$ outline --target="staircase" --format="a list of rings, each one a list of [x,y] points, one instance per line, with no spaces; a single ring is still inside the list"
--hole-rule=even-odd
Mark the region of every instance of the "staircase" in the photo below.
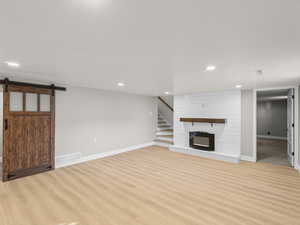
[[[173,145],[173,127],[170,125],[168,123],[160,114],[158,114],[157,127],[156,138],[154,141],[155,145],[157,145],[167,147]]]

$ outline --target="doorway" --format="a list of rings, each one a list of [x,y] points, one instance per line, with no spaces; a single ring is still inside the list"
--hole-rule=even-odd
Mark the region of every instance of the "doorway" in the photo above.
[[[257,122],[257,161],[279,165],[294,167],[294,88],[288,89],[269,90],[261,91],[257,91]]]

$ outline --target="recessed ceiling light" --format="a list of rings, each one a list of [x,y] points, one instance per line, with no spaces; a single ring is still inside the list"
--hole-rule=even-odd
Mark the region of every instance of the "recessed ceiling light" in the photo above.
[[[167,94],[165,95],[169,95],[171,93],[167,91],[163,93]]]
[[[121,87],[125,86],[125,84],[121,82],[118,82],[117,85]]]
[[[242,85],[240,84],[236,85],[235,87],[239,89],[240,88],[242,88]]]
[[[212,71],[216,70],[216,66],[214,65],[209,65],[206,67],[206,71]]]
[[[18,62],[9,61],[4,62],[8,65],[8,66],[17,68],[21,66],[20,65]]]

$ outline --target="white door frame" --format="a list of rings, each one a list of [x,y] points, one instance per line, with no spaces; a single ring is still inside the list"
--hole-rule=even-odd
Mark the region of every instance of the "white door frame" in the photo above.
[[[253,94],[253,114],[254,118],[253,123],[253,134],[254,132],[253,141],[253,148],[254,156],[253,156],[255,163],[257,160],[257,110],[257,91],[265,91],[270,90],[287,89],[294,88],[295,92],[294,93],[295,97],[294,98],[294,106],[295,110],[294,115],[294,124],[295,122],[294,131],[294,151],[295,153],[294,158],[295,162],[294,163],[294,167],[300,171],[299,158],[299,135],[298,131],[299,127],[298,122],[299,124],[299,87],[297,86],[285,86],[283,87],[274,87],[270,88],[254,89]]]

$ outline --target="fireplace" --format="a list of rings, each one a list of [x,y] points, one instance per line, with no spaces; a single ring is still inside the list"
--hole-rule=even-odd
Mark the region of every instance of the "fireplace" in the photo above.
[[[214,136],[216,135],[210,133],[204,132],[190,132],[189,135],[189,143],[191,148],[208,151],[214,151],[215,149],[215,140]]]

